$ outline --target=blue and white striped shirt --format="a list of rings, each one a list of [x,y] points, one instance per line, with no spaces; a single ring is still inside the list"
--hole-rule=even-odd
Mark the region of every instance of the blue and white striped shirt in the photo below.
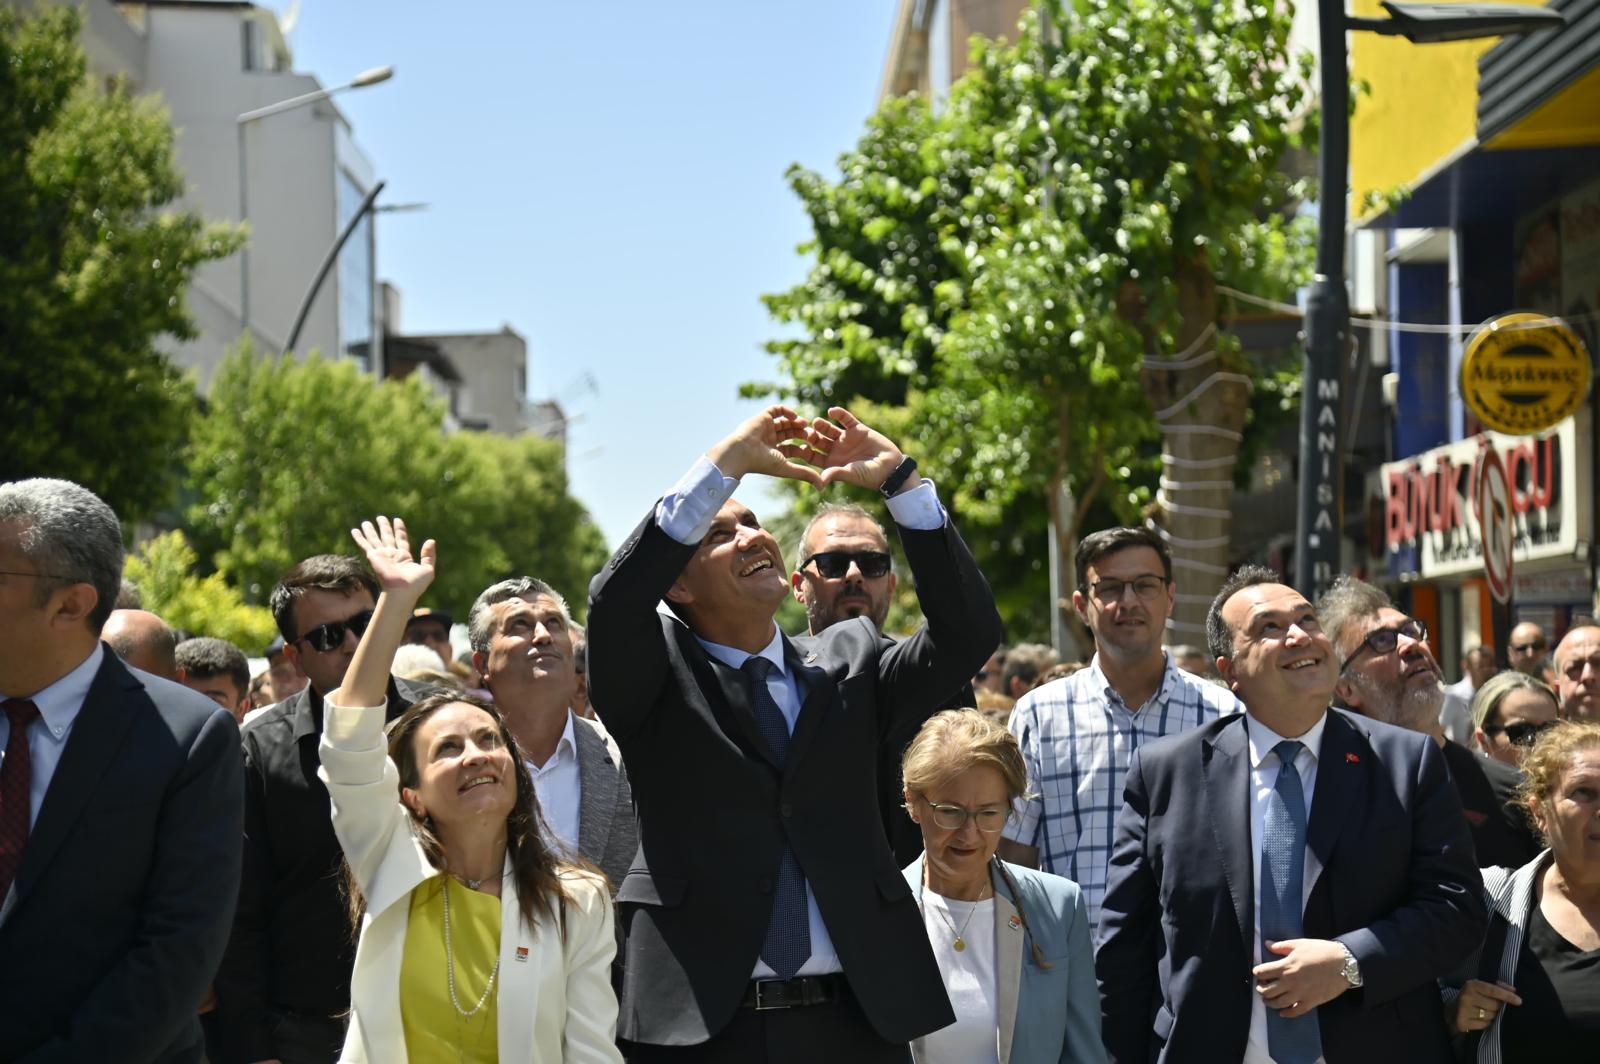
[[[1030,790],[1039,797],[1019,805],[1019,812],[1005,828],[1005,838],[1039,849],[1040,869],[1073,880],[1083,889],[1090,928],[1097,926],[1118,813],[1123,805],[1124,783],[1135,751],[1148,740],[1187,730],[1244,709],[1239,700],[1226,688],[1180,670],[1170,657],[1158,692],[1138,711],[1130,711],[1101,671],[1097,654],[1085,669],[1024,695],[1018,702],[1008,725],[1019,741],[1028,772]]]

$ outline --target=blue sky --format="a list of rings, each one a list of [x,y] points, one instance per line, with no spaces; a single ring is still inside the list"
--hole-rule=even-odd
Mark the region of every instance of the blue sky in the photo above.
[[[568,462],[574,490],[614,546],[703,449],[757,405],[736,398],[740,382],[775,377],[775,362],[760,346],[779,332],[757,297],[801,280],[807,264],[793,249],[810,234],[806,218],[782,176],[792,161],[835,176],[836,157],[855,142],[874,108],[896,0],[693,0],[688,3],[457,0],[449,5],[405,0],[305,0],[291,39],[296,68],[334,86],[369,68],[392,63],[393,81],[339,97],[360,144],[388,184],[384,202],[428,202],[429,211],[382,216],[378,233],[378,274],[401,288],[406,331],[493,331],[508,323],[529,340],[531,393],[559,398],[572,416]],[[759,508],[767,495],[754,484],[741,493]],[[591,373],[597,394],[580,386]]]

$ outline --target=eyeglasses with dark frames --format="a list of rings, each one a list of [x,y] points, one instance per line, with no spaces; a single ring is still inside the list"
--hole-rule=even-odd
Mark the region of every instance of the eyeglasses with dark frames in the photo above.
[[[1108,579],[1096,581],[1088,586],[1089,592],[1103,605],[1112,605],[1121,601],[1124,597],[1128,588],[1132,588],[1137,598],[1142,601],[1154,601],[1170,583],[1167,579],[1153,575],[1145,575],[1130,581]]]
[[[1425,642],[1427,638],[1427,628],[1424,622],[1410,617],[1397,625],[1372,630],[1345,662],[1340,671],[1341,677],[1365,651],[1379,657],[1389,654],[1396,649],[1402,636],[1416,642]]]
[[[359,640],[367,629],[373,616],[373,610],[369,609],[360,612],[342,621],[330,622],[311,629],[302,635],[296,642],[303,641],[319,652],[330,652],[342,645],[346,631],[350,632]]]
[[[800,566],[802,570],[815,563],[818,574],[826,579],[840,579],[847,574],[851,563],[854,562],[864,578],[870,579],[881,578],[889,573],[892,559],[889,553],[880,551],[851,551],[836,550],[817,553],[805,559]]]
[[[1497,725],[1484,729],[1487,734],[1504,734],[1510,744],[1522,747],[1532,747],[1540,735],[1555,725],[1557,721],[1551,720],[1542,722],[1520,722],[1509,725]]]

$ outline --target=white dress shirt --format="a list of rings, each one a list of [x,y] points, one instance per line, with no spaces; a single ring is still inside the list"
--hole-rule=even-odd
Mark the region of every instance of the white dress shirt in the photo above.
[[[1269,799],[1275,788],[1281,765],[1273,748],[1288,737],[1280,736],[1252,715],[1247,715],[1247,723],[1251,769],[1251,804],[1250,815],[1253,907],[1252,966],[1281,958],[1276,955],[1262,957],[1261,924],[1260,858],[1264,833],[1264,821]],[[1306,820],[1309,827],[1322,737],[1327,718],[1325,711],[1313,726],[1295,739],[1304,745],[1293,763],[1302,782]],[[1252,1010],[1248,1041],[1242,1064],[1273,1064],[1268,1048],[1266,1007],[1252,980]],[[1306,849],[1302,888],[1302,909],[1311,892],[1318,869],[1308,844]]]
[[[564,730],[550,759],[542,767],[526,760],[544,819],[550,833],[570,857],[578,854],[581,814],[581,779],[576,746],[573,715],[569,709]]]
[[[76,667],[46,687],[26,698],[38,708],[39,715],[28,727],[28,742],[31,761],[30,784],[30,828],[37,818],[49,784],[59,763],[73,726],[103,660],[104,646],[97,641],[89,656]],[[4,751],[10,736],[9,716],[0,711],[0,767],[3,767]],[[0,702],[14,696],[0,694]]]

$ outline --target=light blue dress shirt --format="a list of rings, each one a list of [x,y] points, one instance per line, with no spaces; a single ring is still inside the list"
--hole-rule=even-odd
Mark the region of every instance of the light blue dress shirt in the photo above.
[[[27,697],[39,709],[39,715],[28,727],[28,739],[31,762],[30,787],[30,829],[37,818],[50,782],[58,766],[73,726],[101,665],[105,651],[103,644],[97,641],[91,654],[74,669],[43,689]],[[4,750],[10,739],[10,721],[7,715],[0,713],[0,769],[3,769]],[[23,696],[0,695],[1,700]]]
[[[655,520],[664,532],[682,544],[695,544],[705,537],[718,511],[736,489],[740,481],[727,477],[703,455],[658,504]],[[895,521],[905,527],[929,531],[943,526],[946,516],[932,481],[925,478],[917,486],[888,500],[888,508]],[[792,733],[803,701],[796,678],[788,669],[784,659],[782,636],[774,622],[771,640],[759,654],[774,666],[767,679],[768,689]],[[824,923],[809,882],[806,883],[808,920],[812,953],[795,975],[810,976],[843,971]],[[696,638],[709,655],[731,668],[740,669],[751,654],[739,649]],[[772,979],[777,973],[757,957],[751,978]]]

